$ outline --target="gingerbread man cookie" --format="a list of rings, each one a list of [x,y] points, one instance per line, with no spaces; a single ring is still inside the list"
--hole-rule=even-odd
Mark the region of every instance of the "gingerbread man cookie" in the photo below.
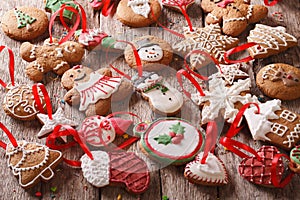
[[[237,36],[241,34],[247,27],[251,23],[255,23],[266,17],[268,13],[268,9],[262,5],[249,5],[251,0],[201,0],[201,6],[204,11],[209,13],[205,20],[207,24],[222,24],[222,30],[226,35]]]
[[[49,43],[49,39],[47,39],[42,46],[34,45],[28,42],[23,43],[20,48],[20,54],[22,58],[28,62],[31,62],[27,66],[25,71],[28,77],[32,80],[36,82],[42,81],[44,76],[47,72],[52,71],[59,75],[61,75],[70,68],[70,64],[80,62],[84,54],[84,47],[80,44],[76,42],[70,41],[65,42],[61,44],[57,43],[56,39],[53,43]]]
[[[16,40],[25,41],[34,39],[43,34],[47,30],[48,26],[48,18],[45,12],[39,9],[32,7],[18,7],[5,13],[1,21],[2,29],[5,34],[9,37]]]
[[[61,82],[63,87],[68,90],[64,98],[67,103],[71,105],[79,105],[79,111],[85,111],[86,116],[99,115],[105,115],[110,110],[111,100],[111,95],[117,91],[121,83],[122,78],[118,77],[111,77],[111,70],[105,68],[94,71],[90,68],[78,65],[67,71],[62,77]]]

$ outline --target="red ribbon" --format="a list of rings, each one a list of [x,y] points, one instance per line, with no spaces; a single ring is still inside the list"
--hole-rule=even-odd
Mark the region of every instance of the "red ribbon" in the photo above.
[[[16,85],[15,84],[14,79],[14,55],[12,50],[8,47],[4,46],[0,46],[0,51],[1,53],[3,49],[6,48],[9,54],[9,66],[8,64],[10,76],[12,86]],[[4,81],[0,79],[0,83],[5,89],[7,86],[7,85]]]
[[[274,6],[279,2],[282,0],[264,0],[264,4],[267,6]],[[270,2],[269,3],[269,1],[270,1]]]
[[[183,69],[179,70],[176,74],[177,79],[185,95],[189,98],[191,98],[191,94],[187,91],[184,88],[183,83],[182,76],[185,76],[195,87],[200,94],[201,96],[205,96],[205,95],[200,85],[190,73],[192,71],[189,71],[189,72]]]
[[[224,0],[221,2],[217,3],[217,6],[224,8],[226,8],[227,4],[233,3],[235,1],[233,0]]]
[[[71,147],[77,144],[81,145],[80,146],[90,159],[94,160],[93,159],[92,153],[89,150],[87,146],[81,141],[80,136],[79,136],[77,131],[70,126],[68,125],[59,125],[55,127],[52,133],[48,136],[46,140],[46,144],[49,148],[59,150],[66,149]],[[65,144],[57,145],[55,143],[56,138],[63,136],[69,136],[67,135],[71,135],[73,136],[75,141],[74,142],[70,142]],[[65,158],[64,157],[65,162],[70,165],[75,167],[79,167],[80,166],[80,162],[79,161],[69,160]],[[64,128],[64,130],[61,130],[61,128]]]
[[[64,10],[68,10],[76,14],[76,20],[72,29],[69,28],[64,21],[65,20],[61,20],[62,22],[63,25],[66,26],[69,31],[67,35],[59,41],[59,44],[61,44],[69,40],[73,35],[77,29],[80,23],[80,15],[78,11],[74,8],[72,6],[68,6],[64,4],[63,4],[59,10],[58,10],[54,13],[53,14],[50,19],[49,26],[49,34],[50,38],[49,42],[51,43],[53,42],[52,33],[52,29],[55,19],[58,14],[60,14],[60,19],[62,19],[63,14]]]
[[[12,134],[6,127],[7,126],[3,125],[0,121],[0,127],[8,137],[11,143],[15,148],[18,147],[17,141],[16,140]],[[8,144],[4,143],[1,139],[0,142],[0,147],[3,147],[1,148],[6,149],[7,145]]]
[[[254,42],[249,42],[251,43],[246,43],[242,45],[235,47],[229,50],[224,53],[224,59],[226,63],[231,64],[246,62],[248,62],[252,60],[254,59],[250,56],[244,58],[239,60],[231,60],[230,61],[229,56],[235,53],[240,52],[249,48],[256,45],[260,45]]]
[[[282,188],[286,186],[291,180],[294,174],[292,171],[283,181],[279,180],[278,181],[277,174],[277,166],[280,158],[283,157],[289,160],[290,162],[290,157],[289,157],[285,154],[276,154],[273,159],[272,161],[271,172],[271,179],[274,186],[278,188]]]
[[[201,160],[201,164],[205,164],[208,156],[209,152],[213,151],[214,148],[217,140],[218,133],[218,129],[217,125],[215,121],[212,121],[208,122],[206,130],[206,140],[204,150],[203,156]]]
[[[52,107],[50,98],[48,93],[44,85],[40,83],[37,83],[32,86],[32,90],[36,104],[40,112],[40,113],[44,113],[44,107],[41,102],[38,91],[38,87],[42,91],[44,98],[46,106],[49,119],[51,120],[53,119],[52,114]]]

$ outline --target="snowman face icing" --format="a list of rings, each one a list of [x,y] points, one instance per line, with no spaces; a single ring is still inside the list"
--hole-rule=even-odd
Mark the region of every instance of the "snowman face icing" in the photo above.
[[[151,9],[149,4],[148,0],[129,0],[127,5],[130,6],[134,13],[144,16],[146,18],[148,18],[148,16],[150,12]]]
[[[151,62],[155,62],[161,60],[163,57],[163,52],[162,48],[158,45],[157,44],[153,44],[153,45],[145,47],[140,48],[138,52],[139,55],[141,59],[142,60]]]

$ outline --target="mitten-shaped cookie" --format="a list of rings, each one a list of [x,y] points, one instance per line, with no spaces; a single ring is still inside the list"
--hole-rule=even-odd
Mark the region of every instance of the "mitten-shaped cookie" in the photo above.
[[[97,187],[103,187],[109,185],[120,185],[126,188],[126,190],[130,192],[135,194],[139,194],[144,192],[148,189],[150,181],[150,175],[149,170],[146,163],[133,152],[127,152],[121,151],[115,152],[93,151],[90,153],[92,153],[94,160],[92,160],[85,154],[81,159],[81,167],[83,172],[83,176],[86,178],[88,182]]]
[[[32,80],[36,82],[41,81],[47,72],[52,71],[59,75],[61,75],[70,68],[70,64],[80,62],[84,54],[84,47],[80,44],[72,41],[68,41],[61,44],[57,43],[56,39],[52,44],[48,38],[42,46],[34,45],[28,42],[23,43],[20,48],[20,54],[22,58],[28,62],[31,62],[27,66],[25,71],[28,77]]]
[[[164,81],[162,77],[157,74],[153,72],[143,72],[143,77],[133,77],[134,86],[136,90],[141,93],[142,97],[146,99],[149,103],[152,109],[156,112],[160,114],[165,114],[169,116],[176,115],[180,110],[183,104],[183,97],[181,93],[177,90],[169,85],[168,83]]]
[[[261,5],[249,5],[251,0],[202,0],[201,5],[204,11],[209,13],[206,18],[206,23],[209,24],[217,24],[215,23],[222,24],[222,29],[225,34],[233,36],[238,36],[246,29],[247,25],[251,23],[255,23],[259,21],[267,16],[268,10],[265,6]]]
[[[86,116],[99,115],[105,115],[110,110],[111,100],[111,95],[118,90],[118,88],[121,83],[122,79],[119,77],[111,77],[111,70],[105,68],[94,71],[90,68],[78,65],[67,71],[62,77],[61,82],[63,87],[68,90],[64,98],[67,103],[71,105],[79,105],[79,111],[85,111]]]

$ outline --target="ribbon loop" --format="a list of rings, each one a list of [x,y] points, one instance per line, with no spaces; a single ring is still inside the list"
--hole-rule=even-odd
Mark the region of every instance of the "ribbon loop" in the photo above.
[[[292,172],[286,177],[285,178],[285,179],[281,181],[277,175],[277,166],[280,158],[283,157],[289,160],[290,162],[290,158],[285,154],[276,154],[273,159],[272,161],[271,172],[271,178],[272,182],[275,187],[282,188],[286,186],[291,180],[292,176],[293,178],[294,173]]]
[[[282,0],[264,0],[264,4],[267,6],[274,6]],[[270,1],[270,2],[269,3],[269,1]]]
[[[252,60],[254,59],[250,56],[237,60],[231,60],[230,61],[229,56],[242,51],[247,49],[253,46],[258,45],[260,45],[254,42],[248,42],[250,43],[246,43],[237,47],[235,47],[229,50],[224,53],[224,58],[225,62],[227,62],[229,64],[233,64],[237,63],[248,62]]]
[[[12,134],[7,128],[5,125],[0,122],[0,128],[2,129],[9,139],[11,143],[15,148],[18,147],[17,141],[16,140]],[[1,148],[6,149],[7,145],[7,144],[0,140],[0,147],[3,147]]]
[[[37,83],[32,86],[32,91],[34,96],[35,102],[40,112],[40,113],[44,113],[44,106],[43,106],[39,95],[38,88],[42,91],[44,98],[48,115],[49,119],[51,120],[53,119],[52,114],[52,107],[50,98],[48,93],[44,85],[40,83]]]
[[[8,65],[10,77],[12,86],[16,85],[15,84],[14,79],[14,56],[13,51],[8,47],[3,45],[1,46],[0,47],[0,51],[1,53],[3,49],[6,48],[8,52],[9,56],[9,63]],[[5,89],[7,86],[7,85],[4,81],[0,79],[0,83]]]
[[[218,129],[217,125],[215,121],[211,121],[209,122],[208,122],[206,130],[206,138],[204,150],[203,156],[201,160],[201,164],[205,164],[208,156],[209,152],[213,151],[217,140],[218,133]]]

